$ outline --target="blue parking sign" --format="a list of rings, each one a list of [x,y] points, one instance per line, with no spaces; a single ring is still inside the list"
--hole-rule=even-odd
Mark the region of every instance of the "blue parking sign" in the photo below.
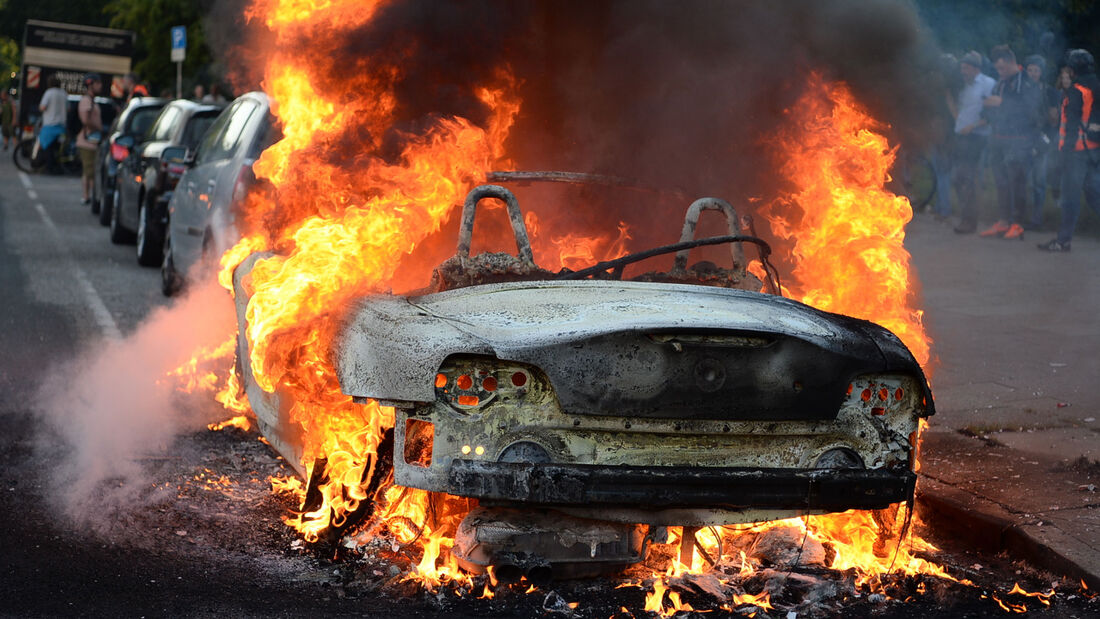
[[[181,62],[185,59],[186,41],[186,26],[176,26],[171,28],[171,60],[175,62]]]
[[[177,26],[171,28],[172,49],[186,49],[186,26]]]

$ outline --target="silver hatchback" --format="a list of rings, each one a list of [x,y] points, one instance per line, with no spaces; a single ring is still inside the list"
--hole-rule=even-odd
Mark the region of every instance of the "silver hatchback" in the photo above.
[[[235,211],[255,181],[251,166],[264,149],[278,139],[279,135],[272,116],[268,97],[263,92],[250,92],[239,97],[226,108],[210,127],[194,152],[187,155],[186,163],[189,167],[180,180],[169,202],[162,266],[162,291],[167,296],[174,294],[184,283],[184,276],[207,255],[214,260],[240,238],[235,223]]]

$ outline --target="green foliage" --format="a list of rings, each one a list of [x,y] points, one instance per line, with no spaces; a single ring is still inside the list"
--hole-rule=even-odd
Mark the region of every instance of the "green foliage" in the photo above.
[[[171,38],[170,31],[173,26],[187,26],[187,50],[182,72],[186,80],[195,76],[208,79],[205,73],[212,60],[201,21],[201,4],[192,0],[110,0],[103,10],[110,18],[109,27],[135,31],[136,35],[134,61],[134,71],[150,85],[150,94],[156,94],[166,87],[174,91],[176,76],[176,66],[170,59]]]
[[[19,44],[14,40],[8,37],[0,36],[0,88],[5,88],[8,86],[12,73],[19,70],[21,54]],[[0,3],[0,8],[2,8],[2,3]]]

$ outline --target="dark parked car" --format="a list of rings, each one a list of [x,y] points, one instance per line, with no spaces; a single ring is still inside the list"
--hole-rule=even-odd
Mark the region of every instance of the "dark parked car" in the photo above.
[[[349,304],[331,349],[341,392],[356,399],[394,407],[394,433],[381,444],[391,445],[394,483],[481,501],[460,525],[453,553],[469,570],[585,570],[597,563],[620,565],[642,560],[648,540],[663,526],[719,526],[857,509],[884,509],[914,497],[918,426],[935,408],[922,367],[895,334],[872,322],[827,312],[760,290],[761,282],[748,273],[739,243],[756,243],[764,264],[769,250],[760,238],[741,236],[737,214],[727,202],[705,197],[690,205],[680,242],[625,256],[578,271],[549,272],[536,266],[518,203],[504,186],[475,187],[464,203],[457,254],[436,269],[430,288],[406,295],[367,294]],[[263,435],[307,480],[301,436],[283,391],[263,391],[247,361],[236,366]],[[487,197],[506,202],[519,255],[469,253],[476,205]],[[253,254],[234,271],[239,326],[238,359],[250,360],[248,273],[265,254]],[[686,267],[691,246],[733,242],[731,270],[705,261]],[[722,210],[730,226],[729,236],[691,240],[701,210]],[[624,267],[655,255],[677,253],[672,270],[623,278]],[[770,277],[769,290],[781,290]]]
[[[110,222],[110,238],[113,243],[136,242],[138,262],[145,266],[161,265],[168,202],[179,179],[183,157],[172,157],[180,151],[170,147],[179,147],[193,152],[225,106],[216,104],[203,104],[179,98],[163,108],[156,121],[144,136],[144,142],[135,146],[129,156],[119,164]],[[135,141],[132,136],[123,135],[116,139],[116,143],[125,146]]]
[[[152,125],[162,109],[167,103],[166,99],[147,97],[134,97],[117,116],[106,132],[97,152],[95,167],[96,182],[94,187],[91,206],[93,214],[98,213],[100,224],[107,225],[110,221],[110,208],[113,203],[117,168],[119,163],[129,155],[130,148],[117,144],[117,139],[124,135],[133,135],[136,144]]]
[[[251,166],[262,151],[281,137],[271,114],[268,97],[263,92],[251,92],[238,97],[221,114],[207,132],[194,153],[186,158],[190,168],[183,175],[169,202],[162,265],[162,292],[171,296],[183,283],[183,276],[206,254],[216,259],[240,238],[234,224],[234,205],[242,201],[255,180]]]

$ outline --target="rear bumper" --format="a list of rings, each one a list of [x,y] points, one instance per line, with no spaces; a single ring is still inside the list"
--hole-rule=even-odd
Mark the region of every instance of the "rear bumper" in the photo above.
[[[569,506],[639,506],[657,508],[676,508],[775,509],[841,511],[849,509],[880,509],[912,498],[917,477],[912,471],[807,469],[767,469],[540,464],[454,460],[449,471],[449,492],[462,496],[529,504]]]

